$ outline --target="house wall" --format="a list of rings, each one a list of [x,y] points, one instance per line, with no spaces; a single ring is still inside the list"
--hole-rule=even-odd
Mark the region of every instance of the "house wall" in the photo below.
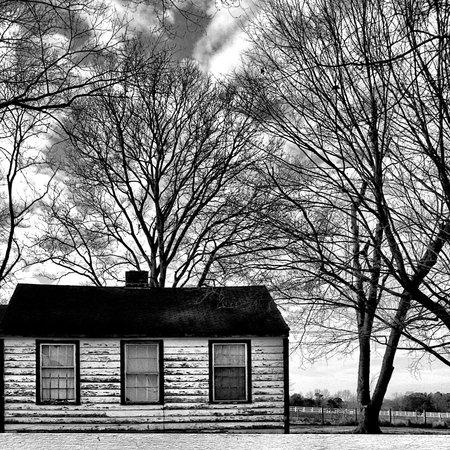
[[[120,339],[80,339],[80,375],[81,405],[36,405],[36,339],[5,339],[4,352],[5,431],[225,431],[262,431],[284,432],[284,397],[283,338],[251,338],[252,377],[252,404],[209,404],[209,366],[208,339],[188,338],[164,338],[164,405],[120,405]]]

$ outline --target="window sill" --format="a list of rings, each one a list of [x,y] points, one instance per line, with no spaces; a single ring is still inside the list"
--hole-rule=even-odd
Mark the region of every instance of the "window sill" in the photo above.
[[[53,400],[51,401],[36,401],[36,405],[51,405],[68,406],[73,405],[71,406],[76,406],[82,404],[78,401],[75,401]]]
[[[252,402],[252,400],[210,400],[209,403],[212,404],[251,404]]]
[[[122,401],[119,403],[123,406],[160,406],[164,405],[164,402],[161,401],[157,402],[126,402]]]

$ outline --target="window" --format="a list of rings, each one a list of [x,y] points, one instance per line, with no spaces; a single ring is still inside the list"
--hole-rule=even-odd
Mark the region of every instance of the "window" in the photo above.
[[[78,369],[79,365],[79,349],[78,342],[49,342],[37,341],[37,403],[79,403]]]
[[[251,354],[250,341],[210,341],[210,400],[213,402],[251,402]]]
[[[163,375],[162,354],[163,352],[162,341],[122,341],[122,403],[128,404],[132,404],[136,403],[140,404],[163,403]]]

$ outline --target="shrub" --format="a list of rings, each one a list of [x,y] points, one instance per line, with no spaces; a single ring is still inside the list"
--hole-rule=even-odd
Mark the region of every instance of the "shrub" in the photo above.
[[[407,422],[403,421],[401,421],[395,422],[394,426],[401,427],[405,427],[409,426],[408,423],[408,422],[410,423],[409,419]]]
[[[357,426],[358,424],[358,422],[354,420],[345,420],[347,421],[343,421],[339,423],[339,425],[346,426]]]
[[[448,425],[446,421],[440,421],[432,424],[432,428],[435,429],[447,429],[448,427]]]
[[[388,420],[381,420],[380,422],[379,420],[379,425],[383,427],[388,427],[394,425]]]

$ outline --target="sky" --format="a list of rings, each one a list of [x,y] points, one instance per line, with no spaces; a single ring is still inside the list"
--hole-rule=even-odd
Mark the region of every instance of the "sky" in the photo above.
[[[168,7],[163,14],[154,4],[141,4],[137,7],[127,7],[127,0],[113,0],[120,3],[120,8],[124,13],[131,14],[132,25],[137,31],[151,34],[158,22],[155,18],[156,15],[163,16],[167,36],[174,45],[179,57],[194,58],[204,70],[217,77],[227,74],[240,64],[241,53],[248,46],[243,27],[249,18],[253,15],[256,10],[254,6],[257,0],[192,0],[192,2],[186,2],[182,0],[165,0]],[[170,7],[170,3],[181,6],[180,8]],[[189,4],[189,10],[181,10]],[[159,0],[155,3],[159,5],[163,2]]]
[[[302,363],[300,355],[293,353],[290,359],[290,370],[291,392],[306,394],[317,389],[322,390],[327,389],[331,394],[347,389],[352,392],[356,392],[357,368],[357,354],[329,360],[319,360],[313,364]],[[450,392],[449,368],[443,364],[424,361],[420,364],[420,369],[415,370],[413,366],[415,359],[404,351],[400,351],[395,360],[394,365],[395,369],[385,397],[390,398],[406,392]],[[381,362],[379,357],[372,363],[372,374],[371,387],[375,385]]]
[[[245,8],[227,8],[221,5],[221,0],[193,0],[197,7],[194,18],[187,19],[174,8],[168,9],[164,16],[170,32],[169,36],[175,44],[180,58],[191,58],[196,60],[204,71],[218,77],[226,75],[239,66],[242,52],[249,47],[243,28],[248,17],[255,11],[250,0],[240,2]],[[304,362],[297,351],[291,354],[290,367],[291,393],[300,392],[304,394],[319,389],[326,389],[331,393],[346,389],[355,392],[357,375],[357,354],[340,358],[316,360],[313,364]],[[428,392],[450,392],[450,380],[447,367],[440,363],[430,363],[423,361],[420,365],[420,370],[413,370],[414,360],[410,355],[403,351],[397,355],[393,376],[386,397],[392,397],[397,393],[413,391]],[[151,32],[155,25],[155,6],[146,4],[131,12],[135,28],[141,32]],[[24,273],[21,282],[49,282],[31,273]],[[374,359],[373,373],[375,377],[380,366],[380,355]],[[228,3],[238,3],[237,1],[229,0]],[[65,283],[73,281],[65,279]],[[180,4],[187,3],[180,0]]]

